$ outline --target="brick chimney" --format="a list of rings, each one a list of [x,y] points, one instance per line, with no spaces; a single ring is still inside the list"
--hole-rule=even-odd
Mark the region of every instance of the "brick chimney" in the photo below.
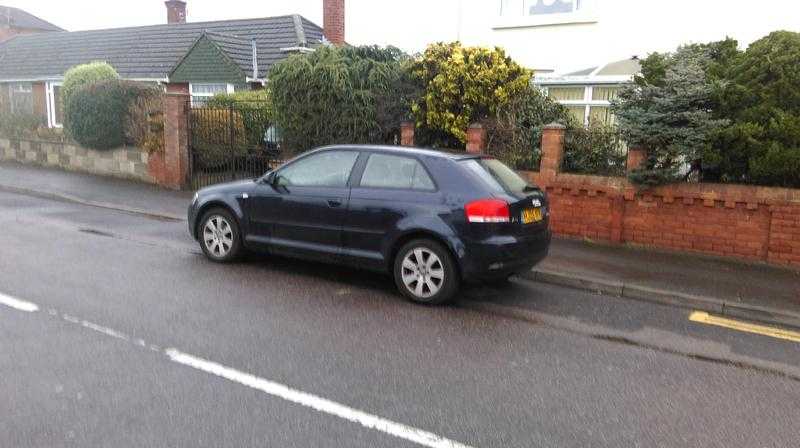
[[[168,24],[186,23],[186,2],[181,0],[169,0],[164,2],[167,8],[168,20]]]
[[[335,45],[343,45],[345,42],[345,0],[323,0],[323,29],[324,37],[330,42]]]

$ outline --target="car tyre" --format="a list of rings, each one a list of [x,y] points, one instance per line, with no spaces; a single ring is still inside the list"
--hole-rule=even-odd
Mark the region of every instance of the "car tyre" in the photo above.
[[[397,287],[402,294],[413,302],[431,305],[443,304],[452,299],[460,287],[460,280],[455,261],[450,253],[442,244],[430,239],[416,239],[407,243],[398,251],[394,261],[394,278]]]
[[[238,222],[228,210],[221,208],[212,208],[205,213],[201,219],[198,228],[198,238],[202,251],[209,260],[221,263],[227,263],[237,260],[242,254],[241,234]]]

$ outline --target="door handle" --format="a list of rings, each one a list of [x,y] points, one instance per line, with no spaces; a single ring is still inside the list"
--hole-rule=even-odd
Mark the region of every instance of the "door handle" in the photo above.
[[[339,200],[328,200],[328,205],[333,208],[340,207],[342,204],[343,203]]]

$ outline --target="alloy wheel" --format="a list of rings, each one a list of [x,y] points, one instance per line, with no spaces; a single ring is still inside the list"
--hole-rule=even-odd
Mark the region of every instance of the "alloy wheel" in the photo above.
[[[445,271],[441,260],[435,253],[428,249],[423,247],[419,247],[412,250],[407,253],[402,262],[401,269],[401,274],[403,283],[410,293],[419,298],[426,299],[431,297],[437,294],[443,286],[445,278]]]
[[[233,246],[233,229],[231,225],[225,217],[218,215],[213,215],[207,220],[203,230],[203,240],[206,248],[211,255],[216,258],[223,258],[228,254]]]

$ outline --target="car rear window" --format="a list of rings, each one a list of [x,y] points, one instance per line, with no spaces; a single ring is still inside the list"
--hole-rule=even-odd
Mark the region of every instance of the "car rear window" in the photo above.
[[[480,159],[468,159],[461,162],[469,170],[478,176],[490,187],[498,193],[507,193],[505,192],[517,193],[525,191],[528,183],[513,170],[498,160],[490,158],[482,158]]]
[[[405,157],[382,154],[372,154],[369,158],[360,183],[361,187],[406,189],[419,190],[435,190],[435,185],[423,167],[416,159]]]

